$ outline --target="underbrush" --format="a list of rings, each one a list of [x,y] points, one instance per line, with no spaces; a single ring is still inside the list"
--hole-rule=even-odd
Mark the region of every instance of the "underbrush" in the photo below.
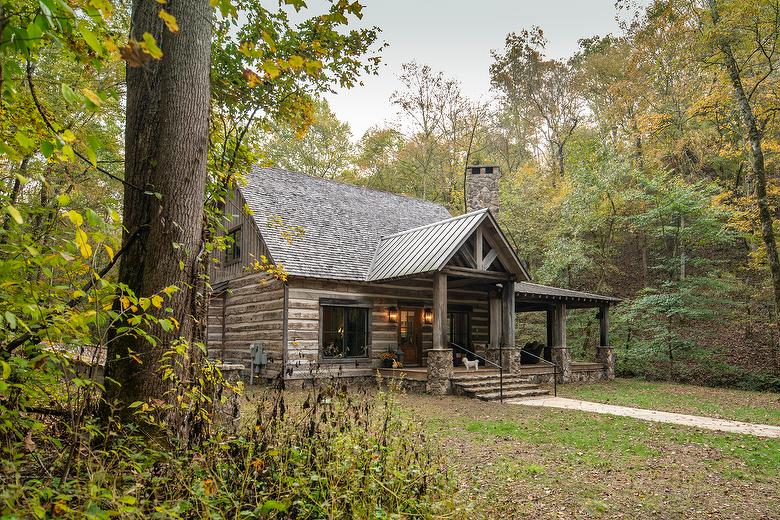
[[[452,501],[453,481],[433,445],[402,416],[392,394],[360,392],[331,386],[313,390],[292,404],[286,400],[284,392],[270,389],[260,391],[239,425],[229,420],[193,447],[179,450],[163,430],[149,430],[140,413],[136,422],[91,418],[88,406],[82,410],[84,419],[74,424],[72,415],[41,410],[11,410],[3,403],[2,469],[0,473],[0,510],[4,518],[311,518],[387,518],[454,517],[457,509]],[[8,423],[15,415],[25,420]]]
[[[648,349],[616,349],[616,374],[620,377],[639,377],[650,380],[675,382],[702,386],[732,388],[744,390],[780,392],[780,375],[767,371],[751,370],[719,360],[711,353],[703,349],[692,348],[676,356],[670,369],[669,359]]]

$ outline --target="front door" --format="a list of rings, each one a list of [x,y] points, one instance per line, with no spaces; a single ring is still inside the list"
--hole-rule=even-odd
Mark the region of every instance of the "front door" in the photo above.
[[[422,309],[399,309],[399,335],[398,344],[403,356],[403,362],[404,366],[411,366],[420,365],[422,361]]]

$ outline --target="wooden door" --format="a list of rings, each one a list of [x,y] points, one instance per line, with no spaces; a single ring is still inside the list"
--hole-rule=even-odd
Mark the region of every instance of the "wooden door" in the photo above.
[[[403,362],[404,366],[411,366],[420,365],[422,360],[422,309],[399,309],[399,336],[398,341],[399,347],[403,355]]]

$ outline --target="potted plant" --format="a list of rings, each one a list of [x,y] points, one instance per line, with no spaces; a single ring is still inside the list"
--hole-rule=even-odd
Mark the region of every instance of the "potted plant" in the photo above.
[[[380,356],[382,363],[382,367],[387,368],[392,368],[394,364],[398,358],[397,354],[394,352],[383,352]]]

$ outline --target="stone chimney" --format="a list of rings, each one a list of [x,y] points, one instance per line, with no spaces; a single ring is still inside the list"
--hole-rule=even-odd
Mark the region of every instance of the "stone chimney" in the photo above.
[[[499,210],[499,186],[500,170],[498,166],[494,165],[470,165],[466,167],[466,190],[465,195],[467,212],[470,212],[486,208],[490,209],[493,215],[497,218]]]

